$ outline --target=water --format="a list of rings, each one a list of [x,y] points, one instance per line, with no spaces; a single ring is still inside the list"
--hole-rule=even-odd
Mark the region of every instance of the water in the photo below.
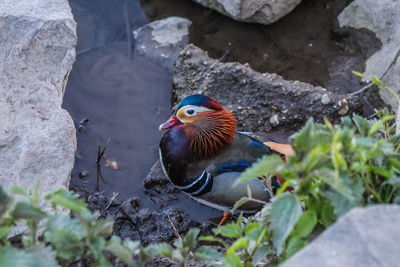
[[[110,142],[106,151],[106,158],[102,163],[102,173],[108,184],[100,183],[100,190],[109,195],[113,192],[118,192],[121,199],[125,199],[135,196],[141,197],[143,206],[151,205],[149,200],[144,194],[142,183],[148,171],[156,160],[158,156],[158,144],[162,134],[158,130],[158,125],[167,119],[170,112],[171,78],[164,69],[146,59],[132,55],[133,41],[127,37],[127,33],[149,22],[143,12],[138,1],[76,0],[70,0],[75,18],[78,23],[78,55],[69,78],[64,99],[64,108],[68,109],[78,129],[79,122],[86,118],[91,121],[77,133],[78,147],[71,185],[83,186],[89,190],[94,190],[97,179],[97,174],[96,164],[98,145],[105,145],[110,137]],[[79,179],[80,172],[88,172],[89,176]],[[118,165],[109,166],[114,160]]]

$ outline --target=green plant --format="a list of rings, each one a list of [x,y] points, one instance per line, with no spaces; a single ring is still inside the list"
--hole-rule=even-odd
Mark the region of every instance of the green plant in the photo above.
[[[334,126],[327,119],[324,124],[314,124],[311,118],[302,130],[292,137],[292,144],[295,151],[295,155],[288,157],[285,162],[279,161],[279,157],[266,157],[261,160],[243,174],[241,181],[245,181],[261,174],[270,176],[279,173],[287,179],[271,204],[263,209],[261,223],[272,231],[272,240],[278,254],[283,254],[283,259],[289,257],[308,243],[312,236],[332,224],[335,220],[353,207],[377,203],[400,203],[400,157],[399,151],[400,137],[393,134],[395,128],[391,123],[394,117],[384,110],[378,112],[379,119],[368,120],[355,114],[352,119],[347,117],[343,118],[340,124]],[[293,188],[291,193],[283,192],[289,187]]]
[[[20,188],[14,188],[10,191],[26,199],[13,204],[12,198],[0,187],[0,266],[64,266],[76,261],[83,261],[87,260],[94,266],[111,266],[112,262],[121,261],[130,266],[136,266],[148,256],[137,241],[126,240],[122,241],[119,237],[111,235],[114,221],[110,218],[104,219],[97,219],[98,213],[89,211],[85,202],[77,197],[74,193],[61,189],[47,195],[45,199],[53,207],[53,213],[48,213],[39,207],[39,196],[37,187],[33,190],[33,194],[29,195],[26,191]],[[23,234],[21,248],[11,246],[7,238],[12,227],[17,222],[25,222],[28,228],[28,232]],[[138,260],[134,260],[132,256],[137,256]],[[115,259],[110,262],[110,257]],[[107,258],[106,255],[114,255]],[[39,235],[42,231],[44,235]]]

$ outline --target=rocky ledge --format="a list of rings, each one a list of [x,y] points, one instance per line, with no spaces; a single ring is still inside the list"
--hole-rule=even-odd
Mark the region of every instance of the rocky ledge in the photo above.
[[[325,116],[331,121],[336,122],[343,116],[362,111],[362,104],[357,96],[343,95],[328,91],[324,88],[297,81],[288,81],[275,74],[255,72],[248,64],[230,63],[223,63],[218,60],[209,58],[206,52],[193,45],[188,45],[180,54],[175,64],[173,83],[173,92],[175,104],[188,95],[199,93],[214,97],[234,114],[238,121],[239,130],[256,132],[265,136],[273,131],[284,130],[291,132],[302,127],[311,116],[317,121],[322,121]]]

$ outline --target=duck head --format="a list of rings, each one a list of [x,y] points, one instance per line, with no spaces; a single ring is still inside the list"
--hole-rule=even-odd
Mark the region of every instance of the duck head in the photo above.
[[[179,104],[174,114],[164,123],[159,126],[159,130],[168,130],[167,135],[174,131],[182,131],[189,144],[189,148],[192,154],[198,159],[203,159],[213,157],[220,151],[230,144],[235,136],[236,128],[236,120],[232,114],[226,109],[221,106],[215,99],[205,95],[198,94],[185,97]]]

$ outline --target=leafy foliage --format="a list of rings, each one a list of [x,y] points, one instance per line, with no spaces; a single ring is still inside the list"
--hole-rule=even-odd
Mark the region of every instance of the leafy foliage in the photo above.
[[[261,166],[265,166],[263,175],[281,174],[286,180],[270,207],[266,207],[262,212],[261,222],[272,231],[272,240],[278,254],[283,253],[283,259],[289,257],[306,245],[313,236],[331,224],[339,217],[355,206],[362,206],[377,203],[400,203],[400,168],[399,137],[394,135],[393,117],[386,109],[377,113],[380,119],[368,120],[355,114],[351,119],[347,117],[343,118],[340,124],[333,126],[327,119],[324,124],[316,124],[310,119],[302,130],[292,137],[292,144],[295,151],[295,155],[288,157],[285,162],[276,162],[275,158],[265,157],[252,168],[245,173],[247,177],[261,172]],[[286,188],[292,188],[291,194],[283,193]]]
[[[129,266],[138,266],[142,259],[147,257],[146,251],[139,249],[139,242],[128,240],[121,241],[118,236],[111,236],[113,224],[112,218],[102,219],[97,219],[99,213],[92,213],[86,208],[87,204],[71,192],[61,189],[45,196],[53,208],[53,214],[45,212],[39,207],[38,188],[36,187],[32,195],[27,194],[23,189],[15,188],[11,190],[14,194],[25,196],[26,200],[18,201],[15,205],[11,205],[13,199],[0,187],[0,266],[64,266],[76,261],[86,258],[92,258],[92,266],[112,266],[112,262],[106,258],[107,253],[114,255],[117,261],[121,261]],[[30,230],[22,238],[22,248],[12,247],[7,238],[11,228],[17,221],[24,221]],[[40,225],[45,225],[43,238],[39,238]],[[138,256],[138,260],[134,260],[133,256]],[[72,212],[63,211],[60,207]]]

